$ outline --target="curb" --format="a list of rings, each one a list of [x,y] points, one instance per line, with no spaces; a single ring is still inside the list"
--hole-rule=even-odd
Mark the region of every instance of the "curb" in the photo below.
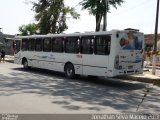
[[[152,69],[152,66],[147,66],[149,67],[144,67],[147,69]],[[155,67],[157,68],[155,69],[160,70],[160,67],[158,66]]]
[[[160,86],[160,79],[158,78],[146,78],[142,77],[128,76],[120,76],[115,78],[121,79],[125,80],[123,79],[128,80],[137,81],[147,83],[152,83],[154,85]]]

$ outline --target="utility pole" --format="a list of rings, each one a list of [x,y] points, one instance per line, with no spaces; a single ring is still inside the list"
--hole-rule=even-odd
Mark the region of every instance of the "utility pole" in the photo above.
[[[2,32],[2,28],[0,28],[0,32]]]
[[[157,40],[158,26],[159,12],[159,0],[157,0],[157,7],[156,16],[155,29],[155,34],[154,41],[153,54],[152,67],[152,74],[155,75],[156,73],[156,59],[157,45]]]
[[[103,22],[103,31],[106,31],[107,29],[107,17],[108,8],[108,4],[109,0],[104,0],[104,3],[106,7],[105,6],[105,10],[107,7],[107,10],[104,11]]]

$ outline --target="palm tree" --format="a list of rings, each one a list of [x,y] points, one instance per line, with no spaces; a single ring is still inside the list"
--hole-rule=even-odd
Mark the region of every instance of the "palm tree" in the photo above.
[[[104,22],[103,24],[103,28],[104,32],[106,30],[106,26],[105,22],[107,18],[106,19],[107,15],[107,12],[110,12],[110,6],[112,6],[117,9],[117,5],[121,6],[120,5],[125,1],[121,0],[82,0],[84,1],[80,2],[80,5],[82,5],[82,9],[86,9],[89,10],[89,13],[95,16],[96,22],[96,27],[95,31],[99,31],[100,29],[100,24],[102,20],[102,17]]]

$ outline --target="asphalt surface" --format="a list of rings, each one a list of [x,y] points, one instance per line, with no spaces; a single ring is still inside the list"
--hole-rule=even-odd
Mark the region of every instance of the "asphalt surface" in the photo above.
[[[160,88],[156,86],[152,86],[151,84],[127,80],[112,79],[81,77],[74,79],[66,79],[62,73],[39,69],[24,70],[21,65],[18,65],[5,62],[7,63],[0,63],[0,113],[16,113],[47,114],[58,113],[62,114],[75,113],[81,114],[94,113],[155,113],[160,113]],[[145,98],[143,102],[141,101],[147,89],[149,92]],[[137,111],[138,105],[139,107]]]

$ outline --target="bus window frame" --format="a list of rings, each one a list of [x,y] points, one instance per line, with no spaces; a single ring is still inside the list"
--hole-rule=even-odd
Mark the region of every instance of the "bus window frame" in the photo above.
[[[80,53],[80,41],[81,37],[79,36],[67,36],[66,38],[65,36],[64,45],[64,49],[65,53],[77,54]],[[71,39],[72,38],[78,38],[76,39],[77,43],[77,47],[74,46],[76,48],[72,51],[67,51],[67,47],[66,42],[67,42],[67,38]],[[70,49],[72,46],[72,48],[74,47],[71,45],[69,45]],[[71,42],[73,41],[75,40],[71,40]]]
[[[42,52],[43,50],[43,38],[35,38],[35,51],[38,52]],[[37,41],[41,40],[39,41],[41,41],[40,44],[41,45],[39,50],[37,50]]]
[[[31,42],[31,49],[29,49],[29,45],[30,43],[28,41],[28,51],[35,51],[36,42],[36,38],[30,38],[27,40]]]
[[[44,38],[43,39],[43,52],[51,52],[52,50],[52,38],[48,37]],[[45,41],[48,40],[49,40],[49,49],[47,48],[46,50],[45,45]]]
[[[51,47],[52,45],[51,51],[57,53],[63,53],[64,51],[64,37],[52,37],[51,40],[51,45],[52,43]],[[57,48],[58,46],[57,44],[56,49],[53,49],[56,44],[53,44],[56,39],[60,39],[61,40],[61,44],[59,45],[60,47],[59,51]]]
[[[93,54],[94,53],[94,49],[93,42],[95,37],[91,35],[89,36],[81,36],[80,43],[80,53],[83,54]],[[90,48],[91,46],[90,51],[91,52],[87,51],[89,52],[83,52],[82,48],[83,50],[83,43],[81,42],[83,42],[83,38],[91,38],[90,40],[90,44],[88,45],[91,45]],[[84,40],[85,42],[86,40],[86,39]],[[88,40],[89,39],[87,39],[87,40]]]
[[[95,35],[94,40],[94,54],[97,55],[110,55],[111,49],[111,35]],[[98,37],[102,37],[100,38],[109,37],[109,39],[107,39],[107,46],[104,47],[105,49],[103,54],[97,53],[97,43],[96,38]],[[104,46],[103,44],[102,48]],[[100,46],[99,44],[98,46]],[[102,40],[102,39],[101,38],[101,40]]]
[[[21,50],[24,51],[28,51],[29,46],[28,45],[28,40],[29,42],[28,38],[23,38],[22,41],[22,46]],[[24,44],[23,43],[25,43],[25,47]]]

